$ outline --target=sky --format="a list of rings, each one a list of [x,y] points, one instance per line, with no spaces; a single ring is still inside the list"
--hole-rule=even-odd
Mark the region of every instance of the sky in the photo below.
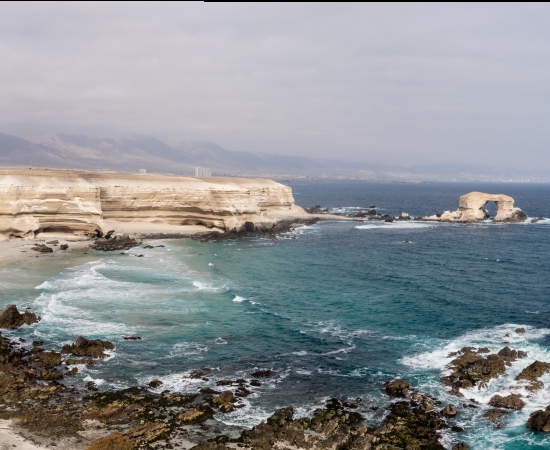
[[[448,4],[213,4],[174,2],[0,2],[0,131],[111,133],[140,133],[177,141],[210,140],[230,150],[306,156],[391,164],[476,163],[504,167],[550,169],[550,4]]]

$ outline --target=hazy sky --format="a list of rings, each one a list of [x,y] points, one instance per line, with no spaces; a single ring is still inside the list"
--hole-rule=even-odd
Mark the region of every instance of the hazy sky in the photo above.
[[[52,124],[51,132],[102,127],[177,139],[214,141],[226,149],[405,164],[467,160],[503,166],[550,168],[550,4],[288,4],[115,3],[0,2],[0,131],[14,130],[5,124]]]

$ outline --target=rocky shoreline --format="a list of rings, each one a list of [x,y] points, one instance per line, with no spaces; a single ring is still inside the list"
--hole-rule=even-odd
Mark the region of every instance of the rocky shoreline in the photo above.
[[[147,385],[102,392],[93,382],[73,381],[80,365],[100,365],[117,343],[79,336],[73,344],[64,345],[60,351],[45,348],[41,341],[29,342],[20,336],[19,342],[0,334],[0,419],[16,421],[27,439],[46,444],[63,439],[70,443],[68,448],[94,450],[183,448],[199,450],[216,450],[246,448],[265,450],[276,448],[299,449],[374,449],[405,448],[448,449],[441,441],[443,431],[455,441],[459,441],[463,429],[456,421],[465,409],[479,407],[474,400],[459,400],[465,396],[460,389],[483,388],[492,379],[504,374],[507,368],[525,358],[527,353],[506,347],[493,354],[486,348],[465,347],[448,355],[450,373],[440,378],[458,400],[453,404],[446,404],[413,388],[407,381],[400,379],[386,382],[382,387],[388,396],[388,404],[379,423],[366,425],[362,412],[376,408],[359,399],[332,398],[307,417],[296,417],[292,406],[277,410],[264,422],[233,436],[222,434],[213,420],[214,414],[227,414],[242,406],[242,399],[250,394],[273,374],[268,370],[251,371],[246,378],[218,380],[215,387],[204,387],[188,392],[174,392],[162,389],[162,381],[152,379]],[[488,403],[493,407],[485,413],[485,419],[500,427],[504,426],[503,419],[512,411],[523,408],[525,404],[520,394],[510,394],[506,398],[495,394]],[[28,310],[21,314],[15,305],[8,305],[0,314],[0,327],[8,329],[40,325],[40,318]],[[536,361],[523,369],[515,379],[532,392],[544,388],[539,378],[550,371],[550,363]],[[550,432],[550,404],[546,409],[533,412],[526,423],[527,427],[540,432]],[[216,374],[216,369],[205,368],[185,376],[191,379],[207,380]],[[470,448],[466,443],[457,443],[452,450],[464,450]],[[519,327],[514,333],[521,334],[526,331]]]
[[[98,365],[116,345],[112,342],[87,339],[81,335],[73,344],[63,346],[60,352],[45,349],[42,342],[34,341],[31,348],[24,338],[14,341],[0,334],[0,419],[16,420],[27,438],[35,442],[50,443],[62,439],[68,440],[72,448],[94,450],[104,449],[191,448],[198,450],[236,448],[271,449],[280,446],[299,449],[344,448],[354,449],[411,448],[445,449],[439,441],[439,432],[446,429],[461,431],[449,423],[448,407],[442,408],[436,399],[418,392],[403,380],[388,382],[384,387],[389,396],[400,399],[388,406],[386,416],[379,425],[366,427],[358,408],[363,399],[330,399],[325,406],[314,411],[311,417],[295,418],[293,407],[279,409],[267,420],[233,438],[226,435],[213,435],[209,440],[204,437],[205,431],[216,426],[206,423],[217,413],[228,413],[241,406],[240,399],[251,394],[256,386],[260,386],[263,378],[271,377],[270,371],[252,372],[247,379],[219,380],[216,389],[205,387],[193,392],[174,392],[162,390],[162,382],[153,379],[148,385],[115,391],[100,391],[93,382],[72,382],[70,378],[78,373],[78,365]],[[23,323],[39,323],[39,316],[24,322],[15,305],[9,305],[0,314],[0,323],[7,328],[19,327]],[[207,378],[211,368],[189,374],[190,378]],[[466,444],[460,444],[454,449],[467,449]]]

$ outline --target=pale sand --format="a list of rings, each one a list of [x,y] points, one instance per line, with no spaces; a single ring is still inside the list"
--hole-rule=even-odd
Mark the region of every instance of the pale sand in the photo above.
[[[29,240],[17,239],[6,241],[0,241],[0,269],[9,265],[17,263],[26,259],[46,256],[62,257],[64,253],[73,250],[86,248],[94,241],[88,240],[76,240],[76,238],[68,239],[59,238],[52,235],[45,239],[35,239]],[[53,249],[53,253],[42,254],[31,249],[38,244],[44,244],[52,240],[58,240],[59,244],[55,246],[47,245]],[[60,244],[68,244],[69,250],[60,250]]]
[[[0,420],[0,450],[10,450],[14,449],[23,450],[38,450],[45,449],[48,447],[43,447],[35,445],[25,440],[14,431],[12,420]]]

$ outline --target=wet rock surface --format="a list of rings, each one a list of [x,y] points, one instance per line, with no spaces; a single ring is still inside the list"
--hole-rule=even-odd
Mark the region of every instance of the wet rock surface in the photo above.
[[[70,344],[64,345],[61,351],[62,355],[67,353],[78,356],[89,356],[97,358],[105,358],[109,356],[105,351],[111,349],[111,350],[115,348],[114,344],[108,341],[104,341],[97,339],[93,340],[89,340],[81,336],[79,336],[74,344]]]
[[[162,389],[162,382],[153,379],[147,386],[104,392],[81,382],[71,386],[67,385],[68,352],[101,358],[103,351],[114,345],[105,341],[87,339],[81,336],[63,352],[44,349],[37,341],[30,351],[0,335],[0,418],[16,420],[25,431],[55,441],[61,438],[75,439],[74,449],[145,449],[158,444],[163,448],[177,448],[168,443],[180,437],[199,443],[195,449],[221,449],[242,446],[257,449],[271,449],[281,445],[293,445],[298,449],[317,449],[338,448],[355,449],[420,448],[443,449],[439,441],[439,431],[449,427],[444,416],[432,406],[438,402],[433,398],[417,392],[404,380],[388,385],[405,392],[409,397],[388,406],[386,416],[378,426],[368,427],[363,424],[363,417],[356,409],[360,399],[346,400],[331,399],[308,418],[295,418],[293,408],[279,409],[265,422],[232,438],[221,435],[207,440],[203,435],[215,413],[225,414],[240,406],[242,396],[249,395],[254,388],[255,378],[230,380],[219,390],[204,387],[193,393],[184,394]],[[94,429],[101,430],[101,436],[86,440],[83,434],[90,424],[95,424]],[[268,379],[272,373],[266,369],[253,374]],[[73,362],[94,361],[93,359],[72,359]],[[202,372],[202,377],[214,370],[206,368]]]
[[[30,325],[38,322],[41,318],[35,314],[28,311],[25,311],[22,315],[18,310],[16,305],[11,304],[6,306],[0,313],[0,328],[9,329],[14,329],[19,327],[23,325]]]
[[[527,427],[534,430],[544,432],[550,432],[550,405],[544,410],[538,410],[531,414],[530,418],[529,418],[527,423]]]
[[[522,409],[525,405],[525,403],[522,399],[520,395],[516,394],[511,394],[505,397],[498,395],[494,395],[489,401],[489,405],[499,408],[505,408],[509,409],[518,410]]]
[[[205,234],[203,233],[193,236],[193,238],[202,242],[215,241],[221,241],[237,239],[245,237],[266,236],[276,237],[276,235],[290,232],[302,225],[312,225],[318,222],[318,218],[313,217],[305,219],[282,220],[275,223],[260,223],[246,222],[241,228],[230,230],[224,232],[214,231]]]
[[[451,371],[451,374],[441,378],[442,382],[451,387],[451,393],[458,396],[463,396],[458,389],[465,388],[471,388],[475,386],[479,388],[484,388],[491,379],[496,378],[505,372],[506,368],[518,359],[526,356],[525,352],[510,349],[509,347],[505,347],[496,354],[491,354],[488,349],[484,348],[465,347],[457,352],[452,353],[447,356],[454,359],[449,363],[448,367]]]

